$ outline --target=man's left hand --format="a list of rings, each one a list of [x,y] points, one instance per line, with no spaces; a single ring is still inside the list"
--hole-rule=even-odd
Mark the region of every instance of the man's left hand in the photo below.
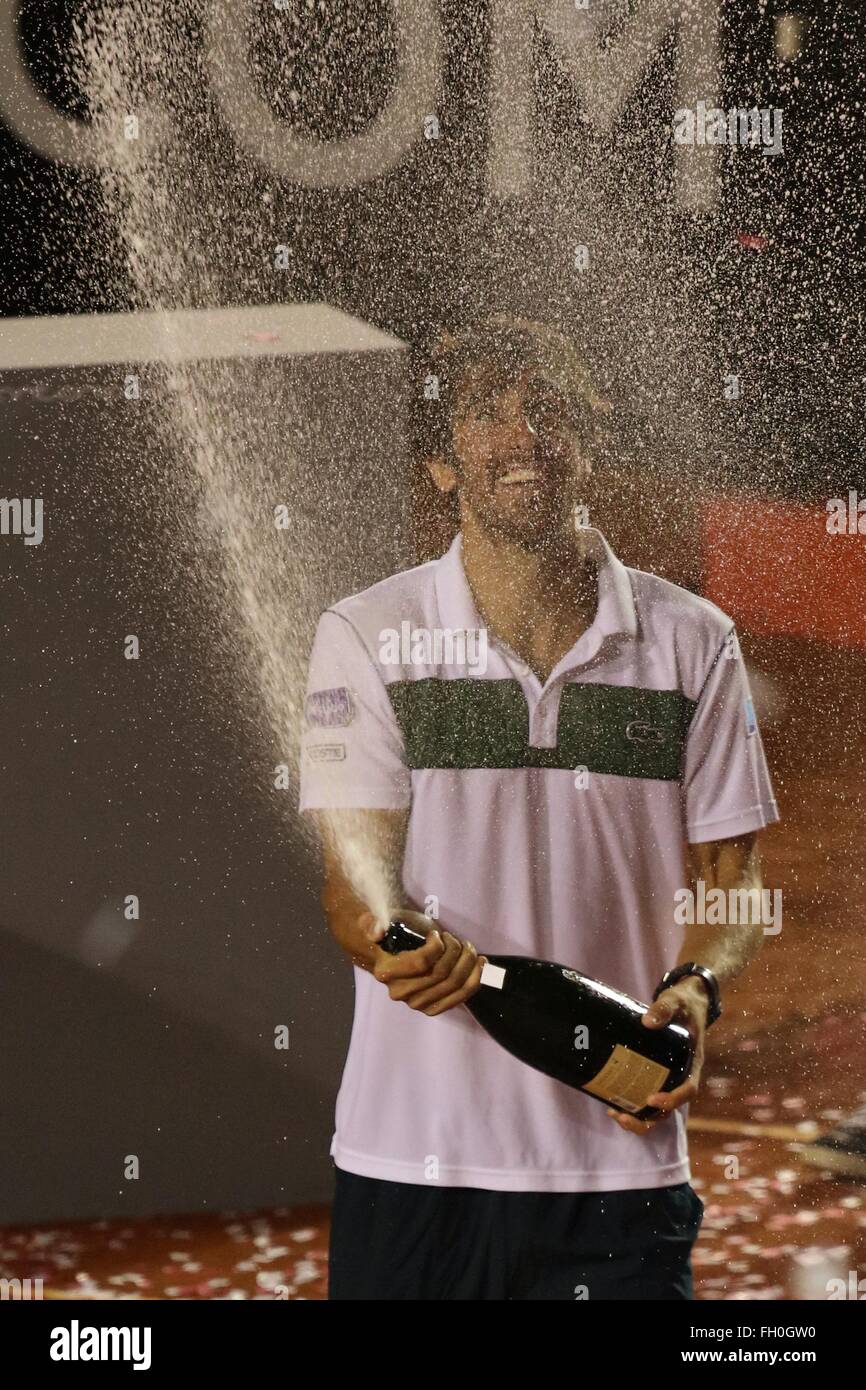
[[[622,1128],[636,1134],[645,1134],[677,1108],[693,1099],[697,1095],[704,1057],[704,1042],[709,1005],[709,999],[705,988],[699,977],[689,976],[663,991],[642,1017],[643,1026],[659,1028],[670,1022],[680,1023],[688,1029],[694,1044],[694,1059],[690,1075],[680,1086],[669,1092],[657,1092],[647,1097],[647,1103],[663,1112],[659,1116],[646,1120],[639,1120],[630,1115],[611,1109],[607,1112]]]

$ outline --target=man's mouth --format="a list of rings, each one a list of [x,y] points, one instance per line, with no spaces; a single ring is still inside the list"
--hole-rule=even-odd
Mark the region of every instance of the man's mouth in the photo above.
[[[535,483],[541,481],[541,474],[538,470],[522,468],[510,471],[497,479],[497,485],[508,486],[523,484]]]

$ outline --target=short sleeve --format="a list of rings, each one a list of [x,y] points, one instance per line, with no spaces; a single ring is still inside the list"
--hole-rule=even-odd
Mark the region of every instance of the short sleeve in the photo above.
[[[407,809],[411,800],[411,773],[405,762],[402,736],[388,697],[386,686],[362,640],[351,622],[333,610],[326,610],[320,618],[310,657],[300,753],[300,810],[333,809]]]
[[[735,629],[730,630],[708,674],[691,721],[685,747],[683,777],[684,813],[688,842],[699,843],[748,833],[780,819],[757,722],[751,690]]]

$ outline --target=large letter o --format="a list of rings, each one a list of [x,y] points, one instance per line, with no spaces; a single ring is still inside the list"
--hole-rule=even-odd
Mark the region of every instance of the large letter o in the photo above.
[[[90,134],[88,123],[60,113],[36,87],[21,55],[18,31],[18,0],[0,0],[0,117],[16,136],[48,160],[94,168],[103,154],[103,148]]]
[[[241,146],[275,175],[309,187],[354,187],[390,171],[423,135],[423,118],[437,109],[441,61],[441,33],[431,0],[394,0],[397,35],[398,81],[386,107],[361,134],[337,142],[301,138],[276,118],[255,87],[249,68],[246,6],[235,0],[213,0],[207,20],[204,44],[205,67],[223,117]]]

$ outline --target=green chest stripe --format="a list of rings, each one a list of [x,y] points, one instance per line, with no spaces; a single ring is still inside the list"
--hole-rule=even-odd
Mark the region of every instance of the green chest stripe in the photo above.
[[[626,777],[677,780],[681,777],[684,742],[696,703],[679,692],[570,682],[562,688],[556,748],[530,747],[528,709],[521,685],[515,680],[441,679],[429,678],[388,684],[388,694],[404,738],[408,765],[413,769],[527,768],[572,769],[582,766],[590,771]]]

